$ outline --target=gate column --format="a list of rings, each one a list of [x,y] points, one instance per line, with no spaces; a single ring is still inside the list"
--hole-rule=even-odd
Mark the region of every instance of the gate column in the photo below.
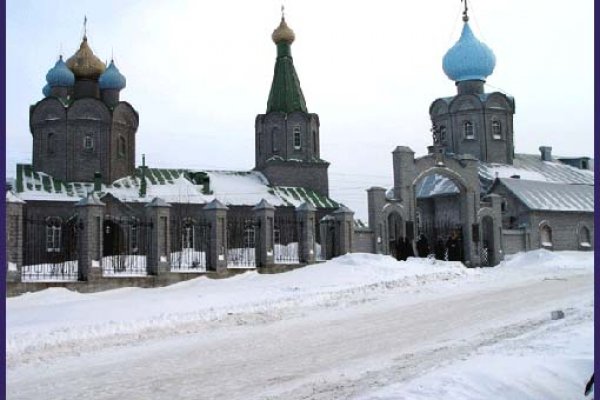
[[[257,267],[263,267],[275,264],[274,263],[274,245],[273,241],[274,219],[275,210],[274,206],[269,203],[263,198],[253,209],[258,229],[258,234],[255,246]]]
[[[228,208],[218,200],[215,199],[204,206],[203,210],[210,227],[208,252],[207,257],[207,270],[219,272],[223,272],[227,270],[227,214]]]
[[[354,212],[343,205],[332,214],[335,220],[335,229],[337,256],[346,254],[352,252],[353,230],[353,218]]]
[[[316,208],[307,202],[305,202],[296,208],[298,236],[299,258],[300,263],[310,264],[315,262],[315,221]]]
[[[169,226],[170,222],[170,207],[172,206],[156,196],[152,201],[145,206],[145,210],[147,221],[151,223],[150,227],[149,248],[146,255],[146,266],[148,274],[154,275],[158,275],[170,272],[170,238],[169,234],[170,230]]]
[[[490,201],[492,210],[493,232],[492,231],[493,244],[493,248],[494,252],[493,257],[494,265],[496,265],[504,259],[504,255],[502,251],[501,239],[502,233],[502,213],[501,209],[502,199],[500,195],[494,194],[490,194],[485,198]]]
[[[23,263],[23,209],[25,202],[17,197],[11,192],[6,192],[6,245],[7,267],[6,282],[21,282],[21,271]]]
[[[102,224],[105,211],[105,205],[93,192],[88,194],[86,198],[79,201],[76,205],[79,217],[77,234],[78,252],[78,268],[79,280],[86,281],[101,279],[102,275],[101,264],[103,244]]]

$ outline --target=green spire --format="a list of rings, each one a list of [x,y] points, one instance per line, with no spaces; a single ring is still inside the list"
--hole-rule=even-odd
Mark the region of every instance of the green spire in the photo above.
[[[279,26],[273,33],[272,37],[277,46],[277,57],[274,71],[274,75],[267,106],[267,113],[274,111],[279,111],[287,113],[297,111],[308,112],[304,96],[301,89],[299,79],[295,70],[291,53],[291,44],[295,38],[293,31],[288,27],[282,14],[281,22]]]

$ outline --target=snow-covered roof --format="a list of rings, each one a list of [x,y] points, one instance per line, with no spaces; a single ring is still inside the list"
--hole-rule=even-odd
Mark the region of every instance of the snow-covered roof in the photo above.
[[[157,196],[169,203],[181,203],[206,204],[216,198],[226,205],[243,205],[254,206],[263,199],[276,206],[298,206],[306,201],[317,208],[338,208],[339,204],[328,197],[320,195],[312,190],[300,187],[271,186],[264,175],[256,171],[202,171],[198,170],[145,168],[146,184],[146,197],[140,197],[141,178],[142,174],[141,169],[136,170],[135,175],[122,178],[115,181],[111,185],[101,184],[100,196],[109,193],[122,202],[136,202],[147,203]],[[18,164],[15,188],[22,200],[68,201],[77,202],[95,188],[92,182],[64,182],[42,172],[34,171],[31,165]],[[209,180],[207,187],[198,180],[198,176]]]
[[[459,193],[459,188],[449,179],[441,175],[435,174],[425,176],[422,180],[420,180],[416,187],[416,198],[425,198],[442,195],[456,194]]]
[[[514,175],[519,175],[521,179],[559,183],[594,185],[594,172],[590,170],[585,170],[579,169],[561,162],[556,159],[552,161],[545,161],[541,160],[540,155],[526,154],[516,154],[514,160],[513,165],[480,162],[479,169],[480,177],[490,183],[496,178],[509,178]]]
[[[594,212],[594,186],[588,185],[566,185],[563,183],[556,183],[536,181],[520,179],[499,178],[494,185],[502,184],[522,202],[525,206],[531,210],[554,211],[567,211],[590,212]]]

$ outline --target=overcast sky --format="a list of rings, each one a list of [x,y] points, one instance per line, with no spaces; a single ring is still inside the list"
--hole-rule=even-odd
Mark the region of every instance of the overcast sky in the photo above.
[[[279,23],[281,1],[117,0],[92,1],[76,0],[7,0],[7,176],[14,176],[16,162],[31,162],[31,136],[28,125],[29,106],[41,100],[46,72],[53,66],[61,50],[67,59],[78,49],[81,40],[83,16],[87,14],[89,44],[99,58],[109,61],[112,53],[119,69],[127,77],[127,86],[120,98],[130,102],[141,114],[137,140],[137,163],[145,152],[148,166],[157,167],[247,170],[254,166],[254,121],[256,114],[265,112],[277,49],[269,37]],[[392,150],[398,145],[410,146],[418,155],[425,154],[430,140],[428,109],[434,99],[455,94],[454,84],[442,73],[441,58],[460,36],[462,3],[458,0],[382,1],[350,1],[286,0],[286,20],[297,36],[291,50],[309,111],[319,114],[321,125],[321,157],[331,162],[329,172],[332,197],[356,210],[359,217],[366,218],[366,187],[392,184]],[[514,124],[516,152],[537,154],[540,144],[553,146],[553,154],[593,156],[593,0],[469,1],[471,24],[476,36],[494,51],[497,61],[494,73],[487,80],[486,91],[500,90],[516,98]]]

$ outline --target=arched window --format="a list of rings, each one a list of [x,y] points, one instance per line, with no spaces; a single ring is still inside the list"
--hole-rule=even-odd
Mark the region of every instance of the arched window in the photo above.
[[[446,128],[443,124],[439,129],[440,135],[440,142],[445,143],[447,139],[446,136]]]
[[[295,150],[300,150],[301,148],[301,130],[299,125],[297,125],[293,127],[293,145]]]
[[[94,139],[92,135],[90,134],[88,134],[84,136],[83,142],[84,150],[89,152],[94,150]]]
[[[551,248],[553,244],[552,243],[552,230],[549,225],[545,224],[540,227],[540,243],[542,247]]]
[[[588,228],[584,226],[582,226],[579,231],[579,243],[580,247],[585,248],[591,248],[591,237],[590,232]]]
[[[475,138],[474,131],[473,123],[469,121],[465,121],[463,125],[465,139],[473,139]]]
[[[46,221],[46,252],[60,252],[61,246],[61,232],[62,220],[58,217],[48,217]]]
[[[47,154],[54,154],[55,150],[55,134],[53,133],[49,133],[47,137]]]
[[[277,128],[273,128],[271,133],[272,151],[274,153],[278,152],[279,151],[278,134],[278,130]]]
[[[493,121],[492,122],[492,134],[494,139],[502,139],[501,126],[501,125],[500,121],[496,120],[495,120]]]
[[[126,144],[126,140],[123,136],[119,136],[118,143],[118,153],[119,157],[125,157],[126,153],[127,146]]]

